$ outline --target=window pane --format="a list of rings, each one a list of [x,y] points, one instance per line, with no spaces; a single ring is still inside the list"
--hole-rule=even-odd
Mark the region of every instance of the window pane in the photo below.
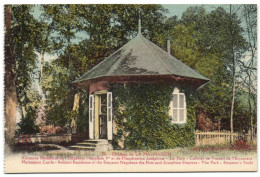
[[[173,115],[172,120],[176,122],[178,120],[177,116],[178,118],[178,109],[173,109]]]
[[[177,94],[173,94],[172,98],[173,104],[173,108],[177,108],[178,104],[177,106],[177,97],[178,95]]]
[[[179,97],[179,108],[184,108],[184,104],[185,100],[183,99],[185,99],[184,96],[185,95],[180,94]]]
[[[184,121],[185,115],[185,109],[179,109],[179,119],[180,121]]]

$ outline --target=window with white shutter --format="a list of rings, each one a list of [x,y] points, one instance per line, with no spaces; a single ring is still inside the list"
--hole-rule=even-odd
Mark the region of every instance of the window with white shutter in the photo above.
[[[179,92],[179,89],[175,88],[173,93],[172,95],[171,108],[172,114],[171,112],[172,119],[172,123],[181,124],[186,122],[186,105],[185,94]]]

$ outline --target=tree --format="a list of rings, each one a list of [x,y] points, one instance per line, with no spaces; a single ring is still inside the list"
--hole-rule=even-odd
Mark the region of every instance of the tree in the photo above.
[[[257,77],[256,72],[257,70],[256,65],[257,60],[256,56],[257,48],[257,15],[257,9],[256,5],[243,5],[242,8],[242,15],[241,19],[244,21],[245,25],[244,30],[245,28],[245,34],[247,41],[247,50],[245,54],[244,59],[238,61],[238,63],[240,71],[240,77],[239,77],[241,81],[240,84],[241,87],[244,88],[244,92],[248,95],[247,97],[249,113],[250,120],[250,124],[251,142],[254,131],[254,127],[256,120],[255,118],[257,114],[256,113],[256,94],[257,90],[256,89]]]
[[[241,55],[245,42],[242,33],[240,22],[235,15],[231,20],[229,13],[223,8],[219,7],[209,13],[202,7],[191,7],[184,12],[180,21],[176,23],[175,27],[168,30],[168,34],[171,36],[172,40],[171,50],[175,56],[189,66],[197,70],[211,80],[209,84],[198,90],[198,97],[197,110],[203,110],[213,122],[218,121],[218,129],[228,127],[221,127],[220,121],[231,117],[229,113],[231,108],[230,100],[232,100],[232,68],[233,64],[232,59],[232,46],[238,53],[239,49]],[[232,21],[232,35],[228,29],[230,29],[230,20]],[[234,39],[232,44],[230,39],[231,35]],[[238,60],[239,56],[235,59]]]
[[[77,19],[75,15],[77,11],[77,5],[45,5],[43,6],[44,12],[44,16],[50,19],[48,20],[51,21],[51,25],[54,30],[53,31],[57,33],[56,38],[59,42],[59,44],[63,44],[64,45],[59,45],[61,50],[62,50],[62,53],[58,59],[61,59],[55,64],[60,64],[63,66],[68,68],[69,80],[68,82],[72,82],[73,74],[72,64],[73,62],[71,56],[71,40],[75,38],[75,33],[77,30]],[[53,30],[49,28],[47,34],[46,42],[47,41],[49,41],[47,39],[50,34],[50,30]],[[71,95],[73,94],[69,94],[69,99],[73,99]],[[73,92],[71,93],[76,92],[72,89],[69,89]],[[68,85],[72,86],[71,84]]]
[[[12,19],[12,9],[11,5],[5,5],[5,61],[4,59],[5,65],[5,79],[4,77],[5,85],[5,139],[6,143],[11,144],[14,138],[15,133],[16,119],[15,114],[16,116],[16,107],[17,97],[15,84],[16,82],[16,76],[15,67],[16,69],[15,60],[15,54],[13,42],[14,39],[12,33],[12,27],[11,23]]]
[[[241,43],[243,42],[242,46],[243,44],[244,46],[245,41],[241,41],[240,38],[236,38],[236,33],[237,33],[241,34],[242,30],[242,28],[233,23],[233,18],[236,22],[238,17],[237,18],[236,12],[237,10],[231,5],[230,4],[229,13],[230,23],[229,28],[230,42],[231,58],[230,56],[231,62],[232,80],[232,98],[230,116],[230,125],[231,135],[233,132],[233,122],[234,110],[236,87],[236,83],[237,77],[236,79],[237,70],[237,68],[236,70],[238,60],[239,60],[244,52],[244,48],[241,47]],[[229,136],[231,137],[231,142],[233,142],[233,136]]]
[[[44,57],[46,52],[50,53],[53,49],[54,51],[53,43],[54,43],[50,38],[50,34],[54,31],[53,24],[54,23],[53,21],[49,23],[45,21],[47,21],[46,17],[43,14],[41,20],[40,18],[40,22],[42,25],[42,32],[41,37],[43,37],[38,39],[42,42],[38,43],[39,46],[37,46],[38,51],[41,55],[41,61],[40,68],[39,81],[40,83],[43,73],[44,64],[45,62]]]
[[[12,33],[14,40],[13,45],[15,53],[14,57],[15,59],[15,66],[16,82],[15,82],[17,97],[17,102],[22,111],[22,122],[29,117],[27,116],[32,116],[32,114],[27,115],[27,112],[33,104],[29,103],[36,103],[33,105],[34,109],[37,109],[37,100],[31,100],[27,93],[33,92],[32,82],[35,76],[36,61],[36,57],[35,50],[38,42],[41,42],[37,39],[41,37],[42,31],[42,27],[40,23],[34,19],[33,15],[31,14],[33,6],[29,5],[12,5]],[[34,124],[33,120],[30,124]]]

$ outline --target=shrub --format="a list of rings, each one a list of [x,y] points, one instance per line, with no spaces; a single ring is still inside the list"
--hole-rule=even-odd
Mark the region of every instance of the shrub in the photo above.
[[[185,93],[187,98],[187,123],[181,125],[173,124],[171,123],[171,119],[168,114],[169,104],[172,97],[172,93],[175,86],[166,84],[129,84],[123,85],[117,84],[113,86],[114,107],[115,115],[114,121],[117,123],[117,133],[113,135],[113,144],[114,148],[120,148],[118,145],[118,141],[124,139],[124,149],[163,149],[179,147],[192,146],[195,142],[194,136],[195,130],[195,124],[196,120],[195,115],[195,109],[190,100],[191,100],[187,89]]]
[[[53,135],[56,134],[61,134],[67,131],[64,130],[64,129],[58,126],[48,125],[44,125],[40,127],[40,133],[43,134]]]
[[[80,104],[81,106],[79,108],[79,113],[78,115],[76,125],[77,123],[77,133],[83,133],[88,132],[89,123],[88,119],[89,121],[89,109],[88,111],[89,104],[89,100],[88,93],[82,93],[81,95]]]
[[[39,128],[35,123],[37,115],[36,109],[34,109],[30,107],[29,108],[25,117],[21,119],[21,121],[22,122],[18,123],[18,127],[19,127],[17,131],[16,132],[17,135],[26,134],[35,134],[39,132]]]
[[[17,144],[32,144],[32,140],[31,139],[28,135],[20,135],[18,139],[17,140]]]
[[[230,149],[233,150],[246,151],[251,150],[251,146],[245,141],[241,139],[237,139],[239,140],[236,140],[234,144],[231,144]]]

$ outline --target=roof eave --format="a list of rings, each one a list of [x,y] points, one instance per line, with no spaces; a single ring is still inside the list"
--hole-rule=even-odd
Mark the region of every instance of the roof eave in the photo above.
[[[81,80],[76,80],[71,83],[75,84],[78,87],[82,87],[85,89],[88,87],[91,82],[107,81],[109,82],[118,83],[126,81],[133,82],[133,81],[142,82],[146,83],[146,81],[142,81],[145,77],[150,79],[151,80],[147,82],[153,82],[154,80],[150,78],[157,78],[171,76],[172,77],[171,80],[174,81],[179,82],[181,79],[184,83],[185,82],[189,80],[193,83],[196,83],[196,79],[200,83],[202,83],[198,85],[200,86],[196,86],[196,89],[199,89],[203,87],[208,83],[210,82],[210,79],[209,79],[205,77],[205,79],[199,78],[194,78],[190,77],[168,74],[166,75],[128,75],[110,76],[100,76],[98,77]],[[139,78],[136,80],[134,80],[134,78]],[[160,81],[158,82],[164,82],[162,81],[158,80]],[[168,82],[170,79],[169,77],[169,79]],[[121,79],[118,79],[119,78]]]

